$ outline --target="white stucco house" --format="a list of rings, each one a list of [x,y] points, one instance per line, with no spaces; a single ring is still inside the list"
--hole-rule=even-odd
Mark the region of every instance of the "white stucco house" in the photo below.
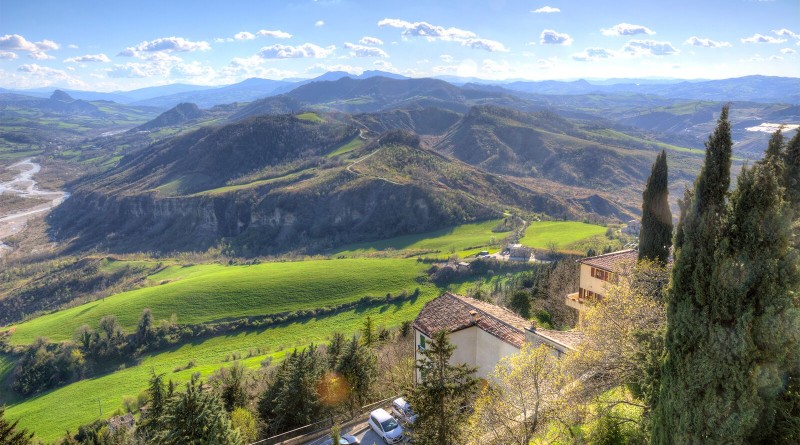
[[[416,344],[415,359],[420,359],[420,353],[436,332],[443,330],[449,334],[449,340],[456,348],[450,362],[454,364],[464,363],[477,368],[476,376],[485,380],[501,358],[518,353],[526,341],[536,345],[545,344],[553,348],[553,353],[560,356],[572,350],[580,340],[580,333],[572,331],[566,332],[534,328],[531,322],[520,317],[508,309],[475,299],[447,292],[426,304],[413,323]]]
[[[638,251],[634,249],[628,249],[596,256],[579,259],[580,266],[579,287],[578,291],[567,295],[565,299],[566,305],[577,310],[579,314],[579,327],[583,322],[583,315],[587,304],[597,301],[602,301],[605,295],[607,285],[618,279],[621,271],[634,265],[638,257]]]

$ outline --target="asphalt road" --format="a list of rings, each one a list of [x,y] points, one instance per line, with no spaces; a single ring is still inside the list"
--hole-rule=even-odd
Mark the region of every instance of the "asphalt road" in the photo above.
[[[355,435],[360,441],[361,445],[384,445],[385,443],[372,429],[367,426],[366,422],[355,425],[351,430],[343,430],[341,434],[348,434]],[[307,443],[306,445],[318,445],[324,443],[327,438],[324,437]]]

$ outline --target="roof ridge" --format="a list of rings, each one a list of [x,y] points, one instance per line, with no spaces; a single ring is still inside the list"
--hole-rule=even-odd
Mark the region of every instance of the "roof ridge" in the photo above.
[[[479,301],[482,303],[491,304],[491,303],[481,301],[467,296],[463,296],[447,292],[446,293],[456,298],[460,301],[469,306],[477,310],[499,322],[513,329],[520,331],[524,333],[524,331],[503,320],[466,300],[465,302],[464,298],[468,298],[472,300]],[[496,305],[492,305],[494,306],[508,313],[508,314],[519,318],[525,322],[530,323],[529,321],[524,319],[512,311],[504,307]]]
[[[623,250],[612,252],[607,253],[599,255],[588,257],[583,258],[578,261],[581,261],[593,259],[605,257],[613,255],[616,255],[629,252],[631,251],[635,251],[637,249],[623,249]]]

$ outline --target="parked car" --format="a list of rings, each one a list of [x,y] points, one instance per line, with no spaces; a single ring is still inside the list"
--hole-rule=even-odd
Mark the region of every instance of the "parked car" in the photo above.
[[[372,430],[388,444],[392,444],[400,442],[403,440],[404,431],[402,426],[398,423],[396,419],[385,410],[381,408],[371,411],[369,418],[368,423]]]
[[[340,435],[339,445],[359,445],[360,441],[357,437],[350,435]],[[329,438],[319,445],[333,445],[333,439]]]
[[[417,416],[411,408],[409,404],[403,397],[395,399],[392,403],[392,412],[394,416],[404,424],[413,424]]]

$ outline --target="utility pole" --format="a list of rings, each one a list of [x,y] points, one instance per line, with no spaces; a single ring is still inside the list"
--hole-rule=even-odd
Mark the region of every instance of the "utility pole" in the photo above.
[[[98,403],[99,410],[100,414],[100,418],[102,418],[102,408],[101,404],[100,399],[97,399]]]

